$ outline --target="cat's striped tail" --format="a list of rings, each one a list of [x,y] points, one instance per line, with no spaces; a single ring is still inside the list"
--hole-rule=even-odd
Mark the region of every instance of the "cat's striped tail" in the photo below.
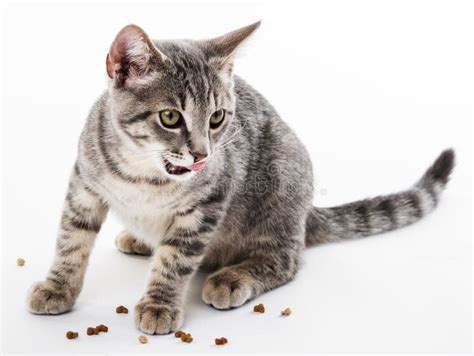
[[[358,201],[339,206],[327,208],[321,208],[313,207],[309,213],[306,224],[306,246],[310,246],[330,242],[355,239],[403,227],[417,221],[430,212],[436,207],[441,193],[445,188],[454,166],[455,156],[453,149],[444,150],[419,181],[410,189],[402,192]]]

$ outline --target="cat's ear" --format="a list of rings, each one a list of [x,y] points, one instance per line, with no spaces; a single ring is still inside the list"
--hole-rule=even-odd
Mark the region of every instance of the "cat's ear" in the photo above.
[[[107,75],[121,85],[126,82],[131,82],[142,83],[154,73],[162,67],[166,58],[156,47],[145,32],[139,27],[135,25],[128,25],[121,30],[114,39],[106,59]]]
[[[240,46],[257,30],[261,23],[261,21],[252,24],[228,33],[222,36],[212,39],[203,41],[202,43],[206,54],[210,63],[219,67],[222,69],[232,70],[233,62],[235,54]]]

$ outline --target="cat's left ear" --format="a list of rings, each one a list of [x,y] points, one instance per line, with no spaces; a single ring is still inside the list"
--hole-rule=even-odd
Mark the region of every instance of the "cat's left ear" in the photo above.
[[[252,24],[228,33],[222,36],[213,39],[202,41],[203,48],[209,60],[210,64],[216,66],[220,69],[225,70],[232,71],[233,62],[235,54],[242,44],[259,28],[261,21]]]

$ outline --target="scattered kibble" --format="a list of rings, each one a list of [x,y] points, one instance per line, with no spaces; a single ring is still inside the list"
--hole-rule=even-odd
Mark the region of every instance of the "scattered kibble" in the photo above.
[[[122,314],[120,313],[127,314],[128,314],[128,308],[124,307],[126,306],[121,305],[116,308],[116,313]]]
[[[69,330],[66,334],[67,339],[75,339],[80,335],[76,332],[70,331]]]
[[[218,345],[224,345],[228,343],[228,340],[224,337],[220,337],[222,338],[216,338],[215,340],[215,344]]]
[[[281,314],[283,316],[287,316],[291,315],[292,312],[290,308],[287,308],[283,310],[282,309]]]
[[[265,312],[265,308],[263,304],[259,303],[261,304],[259,304],[255,306],[254,307],[254,312],[264,313]]]
[[[191,343],[193,340],[192,336],[190,335],[192,334],[187,333],[183,333],[180,338],[182,339],[180,340],[187,343]]]
[[[92,327],[88,327],[87,330],[87,335],[91,336],[92,335],[97,335],[99,334],[99,330],[96,328]]]
[[[191,343],[193,340],[192,335],[183,331],[176,331],[174,335],[175,335],[176,338],[180,338],[182,342]]]
[[[175,335],[176,338],[180,338],[187,333],[183,332],[184,331],[176,331],[174,335]]]
[[[19,266],[24,266],[25,262],[26,261],[22,258],[18,258],[16,261],[16,264]]]
[[[143,344],[144,344],[148,343],[148,339],[145,335],[141,335],[138,337],[138,341]]]
[[[108,332],[108,327],[105,325],[101,324],[97,326],[96,329],[100,332]]]

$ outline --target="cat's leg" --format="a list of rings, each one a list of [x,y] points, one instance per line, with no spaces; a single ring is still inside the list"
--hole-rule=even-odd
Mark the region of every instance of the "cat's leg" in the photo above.
[[[290,242],[290,246],[282,246],[275,248],[275,245],[260,246],[258,250],[249,253],[249,257],[237,264],[225,267],[210,275],[205,282],[202,292],[202,297],[204,302],[218,309],[227,309],[240,306],[249,300],[267,291],[271,290],[287,283],[293,279],[297,271],[300,252],[303,246],[301,238]]]
[[[122,252],[128,254],[135,254],[140,255],[149,256],[153,253],[153,248],[141,241],[135,237],[130,233],[126,231],[122,231],[116,238],[115,243],[118,249]]]
[[[77,164],[71,178],[61,220],[56,246],[56,252],[53,264],[47,276],[46,280],[35,284],[31,287],[27,300],[28,309],[34,314],[58,314],[71,310],[81,290],[88,259],[94,243],[96,236],[107,213],[108,209],[97,194],[93,191],[82,181],[79,169]]]
[[[218,218],[208,214],[204,218],[202,214],[197,213],[197,219],[190,216],[175,216],[175,223],[176,227],[161,243],[154,253],[151,273],[146,291],[135,308],[135,318],[136,326],[142,331],[149,334],[166,334],[176,330],[183,324],[183,302],[191,277],[198,268],[202,260],[205,248],[209,240],[210,234],[214,231]]]

